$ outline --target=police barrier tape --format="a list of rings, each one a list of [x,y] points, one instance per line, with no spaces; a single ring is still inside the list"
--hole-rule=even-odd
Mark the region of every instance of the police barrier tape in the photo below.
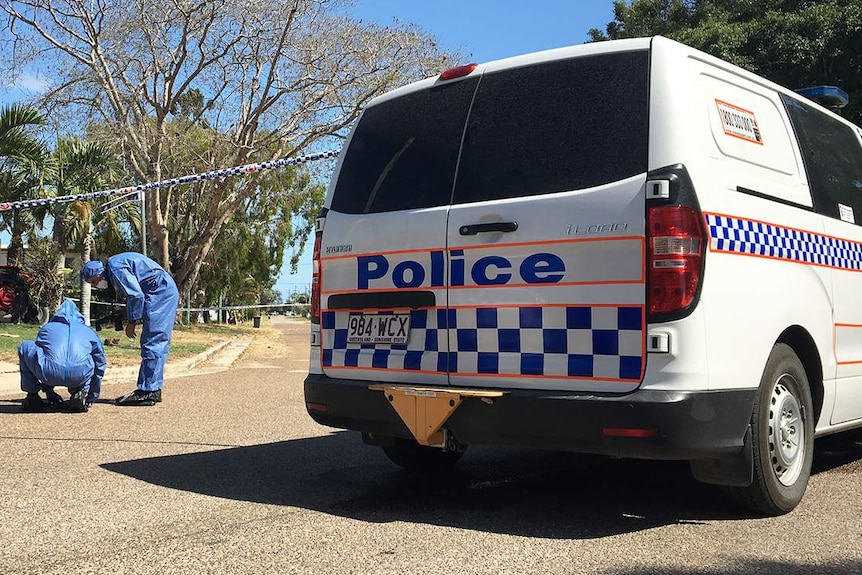
[[[256,309],[260,310],[267,309],[277,309],[290,308],[292,309],[309,307],[310,304],[294,303],[275,303],[271,304],[259,304],[237,305],[198,307],[180,307],[177,311],[178,313],[211,311],[216,312],[220,310],[226,311],[241,310],[251,310]],[[91,301],[90,306],[106,306],[110,308],[124,308],[127,304],[96,301]],[[77,298],[69,298],[76,302],[81,301]]]
[[[0,203],[0,211],[6,211],[14,209],[46,206],[55,203],[62,203],[85,200],[135,192],[145,192],[160,188],[225,177],[254,173],[264,170],[284,167],[324,159],[336,157],[340,153],[340,149],[322,152],[294,158],[284,158],[252,164],[227,168],[204,173],[194,174],[146,184],[87,193]]]
[[[280,304],[270,304],[248,305],[236,305],[217,307],[219,306],[201,307],[187,307],[179,308],[178,311],[183,313],[188,312],[219,311],[220,310],[228,311],[235,310],[260,310],[272,308],[276,309],[287,308],[298,308],[309,307],[311,304],[291,303],[284,303]]]
[[[229,321],[227,317],[222,317],[223,314],[240,311],[254,311],[256,316],[260,316],[261,312],[272,313],[279,310],[292,316],[303,317],[307,315],[310,304],[292,303],[282,303],[278,304],[240,305],[201,307],[181,307],[176,310],[180,318],[186,317],[187,323],[191,323],[191,314],[205,313],[210,314],[215,314],[217,323]],[[92,307],[104,306],[108,308],[94,313],[101,315],[118,311],[126,307],[127,304],[96,301],[90,301]],[[80,303],[79,298],[69,298],[76,302]],[[96,318],[91,317],[90,322],[94,322]],[[91,315],[94,310],[91,308]]]

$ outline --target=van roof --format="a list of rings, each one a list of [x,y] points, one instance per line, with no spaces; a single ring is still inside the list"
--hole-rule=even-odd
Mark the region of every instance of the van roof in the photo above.
[[[660,43],[665,47],[692,55],[701,60],[734,73],[803,102],[812,105],[850,125],[860,129],[846,118],[823,106],[817,102],[801,95],[789,87],[784,87],[756,74],[709,54],[666,37],[656,36],[586,43],[509,57],[484,63],[477,66],[468,76],[479,75],[558,59],[607,53],[650,49],[654,43]],[[392,99],[433,86],[441,82],[438,75],[408,84],[376,97],[369,102],[366,107],[371,107]]]
[[[644,37],[582,44],[552,49],[509,57],[480,64],[470,75],[480,75],[486,72],[493,72],[506,69],[510,69],[542,62],[571,57],[607,53],[648,49],[654,37]],[[368,107],[374,106],[383,102],[412,92],[430,87],[440,82],[439,74],[434,76],[402,86],[375,98],[369,102]]]

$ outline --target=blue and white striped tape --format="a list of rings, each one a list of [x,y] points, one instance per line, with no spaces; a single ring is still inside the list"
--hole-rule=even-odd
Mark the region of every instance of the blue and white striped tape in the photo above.
[[[259,172],[263,170],[279,168],[294,165],[335,157],[339,154],[341,150],[331,150],[323,152],[292,158],[285,158],[195,174],[134,186],[87,193],[36,199],[0,203],[0,211],[6,211],[14,209],[46,206],[55,203],[62,203],[107,197],[114,195],[136,192],[145,192],[160,188],[214,179]]]

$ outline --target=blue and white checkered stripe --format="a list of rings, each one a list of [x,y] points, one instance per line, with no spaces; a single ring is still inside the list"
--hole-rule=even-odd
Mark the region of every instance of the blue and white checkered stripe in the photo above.
[[[485,376],[537,377],[641,381],[644,352],[644,314],[642,306],[529,306],[517,307],[434,309],[411,311],[411,337],[407,345],[347,344],[347,325],[350,313],[326,311],[322,314],[324,368],[358,368],[415,371]]]
[[[710,214],[706,214],[706,219],[709,230],[711,250],[754,255],[802,263],[821,265],[841,269],[862,271],[862,244],[811,232],[792,229],[780,226],[733,217]]]

